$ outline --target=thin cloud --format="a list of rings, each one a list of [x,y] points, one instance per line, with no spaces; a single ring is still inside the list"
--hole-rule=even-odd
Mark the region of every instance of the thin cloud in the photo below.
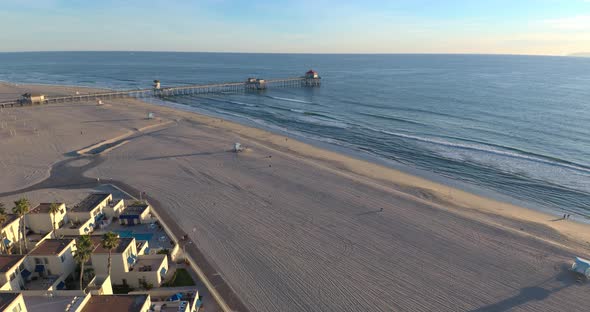
[[[544,24],[556,30],[571,31],[590,31],[590,15],[579,15],[577,16],[554,19],[545,20]]]

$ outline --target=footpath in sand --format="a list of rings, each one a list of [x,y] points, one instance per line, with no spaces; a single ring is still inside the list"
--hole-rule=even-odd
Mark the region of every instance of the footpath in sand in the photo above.
[[[26,117],[30,125],[43,123],[48,135],[44,137],[23,133],[0,141],[1,158],[9,173],[0,180],[0,192],[13,191],[43,180],[45,175],[26,174],[36,170],[48,172],[53,162],[75,156],[69,153],[150,124],[143,118],[148,110],[167,120],[180,120],[173,125],[146,135],[131,137],[127,142],[99,156],[101,161],[85,173],[87,177],[123,181],[157,199],[163,209],[190,237],[252,311],[587,311],[588,284],[577,284],[567,268],[574,255],[588,255],[587,243],[590,231],[587,226],[565,221],[550,222],[555,217],[485,199],[384,168],[313,148],[293,140],[216,119],[154,106],[129,100],[103,107],[91,103],[71,104],[64,108],[47,106],[17,109],[12,112]],[[250,151],[238,154],[228,152],[234,142],[241,142]],[[85,138],[80,133],[82,127],[94,133]],[[36,147],[52,146],[51,153]],[[28,161],[20,161],[18,155],[28,155]],[[53,196],[60,196],[59,191],[51,190]]]

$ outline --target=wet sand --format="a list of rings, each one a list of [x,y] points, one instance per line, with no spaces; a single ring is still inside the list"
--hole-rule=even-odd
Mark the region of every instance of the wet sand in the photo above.
[[[119,100],[100,107],[93,102],[6,109],[0,114],[0,121],[15,117],[14,126],[21,127],[16,136],[5,135],[6,129],[0,129],[0,193],[11,192],[39,182],[47,177],[52,164],[74,156],[76,150],[161,122],[175,121],[151,133],[136,136],[127,143],[95,157],[102,159],[84,173],[87,177],[121,181],[147,193],[189,236],[252,311],[579,311],[585,311],[585,296],[589,286],[577,284],[566,268],[574,255],[588,255],[589,226],[569,221],[555,221],[553,216],[480,197],[390,169],[313,147],[295,140],[215,118],[150,105],[133,100]],[[249,150],[239,154],[228,152],[235,142],[240,142]],[[148,111],[156,112],[157,120],[145,120]],[[9,93],[11,86],[3,85],[0,93]],[[52,191],[51,197],[59,197],[59,192]],[[7,202],[16,195],[0,199]]]

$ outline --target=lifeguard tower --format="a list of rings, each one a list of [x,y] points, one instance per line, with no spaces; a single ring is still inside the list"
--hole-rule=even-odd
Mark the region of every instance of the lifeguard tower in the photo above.
[[[306,71],[304,78],[305,78],[304,82],[305,86],[310,86],[312,87],[319,86],[321,81],[321,78],[316,71],[315,71],[311,69],[307,72]]]
[[[574,272],[579,274],[583,276],[587,279],[590,278],[590,261],[579,257],[576,257],[573,264],[572,265],[571,270]]]

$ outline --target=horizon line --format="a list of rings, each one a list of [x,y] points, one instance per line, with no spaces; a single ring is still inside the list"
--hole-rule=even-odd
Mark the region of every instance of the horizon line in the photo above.
[[[493,56],[528,56],[551,57],[584,57],[585,54],[590,55],[590,52],[579,52],[568,54],[547,54],[493,53],[480,53],[426,52],[266,52],[230,51],[184,51],[162,50],[24,50],[20,51],[0,51],[0,54],[15,53],[85,53],[92,52],[115,53],[186,53],[219,54],[266,54],[287,55],[291,55],[295,54],[300,55],[470,55]]]

